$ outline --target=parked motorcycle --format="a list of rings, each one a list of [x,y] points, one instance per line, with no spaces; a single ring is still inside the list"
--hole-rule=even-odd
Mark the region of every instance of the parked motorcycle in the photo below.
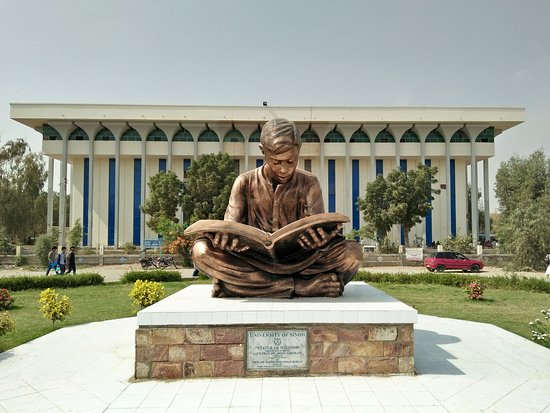
[[[172,266],[177,269],[177,266],[173,257],[171,256],[159,256],[157,260],[157,264],[158,268],[166,268],[170,266]]]
[[[152,266],[153,267],[158,268],[158,266],[152,256],[145,256],[140,259],[140,262],[142,269],[146,270],[150,267]]]

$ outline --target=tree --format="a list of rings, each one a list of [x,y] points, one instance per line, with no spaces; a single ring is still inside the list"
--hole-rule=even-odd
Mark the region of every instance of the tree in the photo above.
[[[437,167],[430,167],[422,165],[418,165],[417,169],[404,172],[399,169],[391,171],[386,178],[379,175],[374,182],[367,184],[365,199],[359,199],[358,204],[363,213],[365,221],[372,225],[376,230],[378,240],[382,242],[393,224],[400,224],[404,227],[405,246],[409,246],[409,232],[412,227],[422,221],[432,207],[431,202],[434,198],[431,194],[439,194],[439,190],[432,187],[438,181],[434,178],[438,171]]]
[[[41,154],[32,153],[28,144],[22,138],[8,142],[0,148],[0,225],[15,242],[23,242],[27,237],[37,234],[33,231],[38,227],[36,220],[40,217],[40,213],[36,209],[41,207],[39,200],[44,191],[44,185],[47,175]]]
[[[141,207],[141,212],[148,214],[151,218],[146,224],[157,233],[161,233],[159,226],[166,219],[175,223],[179,222],[176,214],[178,207],[182,200],[183,188],[183,183],[174,172],[170,171],[166,172],[162,171],[149,179],[150,198],[149,196]]]
[[[72,247],[78,247],[82,241],[83,232],[83,228],[81,224],[80,219],[77,219],[74,224],[69,233],[69,238],[68,236],[69,244]]]
[[[550,158],[546,158],[542,149],[525,158],[521,158],[516,155],[506,162],[501,163],[496,175],[495,193],[499,202],[500,214],[497,233],[497,238],[505,250],[512,254],[513,267],[519,269],[544,269],[543,259],[550,249],[550,185]]]
[[[185,186],[182,203],[183,219],[185,223],[190,224],[201,219],[223,219],[225,210],[227,206],[232,186],[236,176],[233,159],[226,153],[219,153],[217,154],[207,154],[203,155],[196,161],[192,162],[188,171],[188,177],[184,185]]]

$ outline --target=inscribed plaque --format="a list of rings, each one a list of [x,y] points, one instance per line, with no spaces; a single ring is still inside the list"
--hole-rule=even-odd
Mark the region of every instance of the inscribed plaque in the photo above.
[[[307,369],[308,365],[307,360],[307,330],[251,330],[247,332],[247,351],[246,366],[247,370],[286,370]]]

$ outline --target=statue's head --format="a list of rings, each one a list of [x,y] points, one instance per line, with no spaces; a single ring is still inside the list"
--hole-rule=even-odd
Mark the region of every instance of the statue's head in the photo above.
[[[291,149],[296,149],[299,151],[302,143],[299,132],[294,122],[281,118],[277,118],[269,121],[262,128],[260,140],[260,147],[262,151],[267,151],[274,154],[279,154],[287,151]]]
[[[265,159],[264,171],[267,177],[275,184],[284,184],[290,181],[294,175],[297,165],[301,143],[301,139],[298,131],[294,123],[286,119],[274,119],[267,122],[262,129],[260,140],[260,147]]]

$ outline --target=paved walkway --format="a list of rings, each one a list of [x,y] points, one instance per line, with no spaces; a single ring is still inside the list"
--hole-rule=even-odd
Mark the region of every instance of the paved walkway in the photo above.
[[[135,317],[63,328],[0,355],[0,412],[104,412],[108,413],[153,412],[215,413],[262,412],[322,412],[326,413],[369,412],[541,412],[550,413],[550,350],[492,325],[420,315],[415,330],[415,365],[419,374],[413,377],[397,376],[376,377],[358,376],[302,377],[250,379],[200,379],[169,381],[133,381]]]

